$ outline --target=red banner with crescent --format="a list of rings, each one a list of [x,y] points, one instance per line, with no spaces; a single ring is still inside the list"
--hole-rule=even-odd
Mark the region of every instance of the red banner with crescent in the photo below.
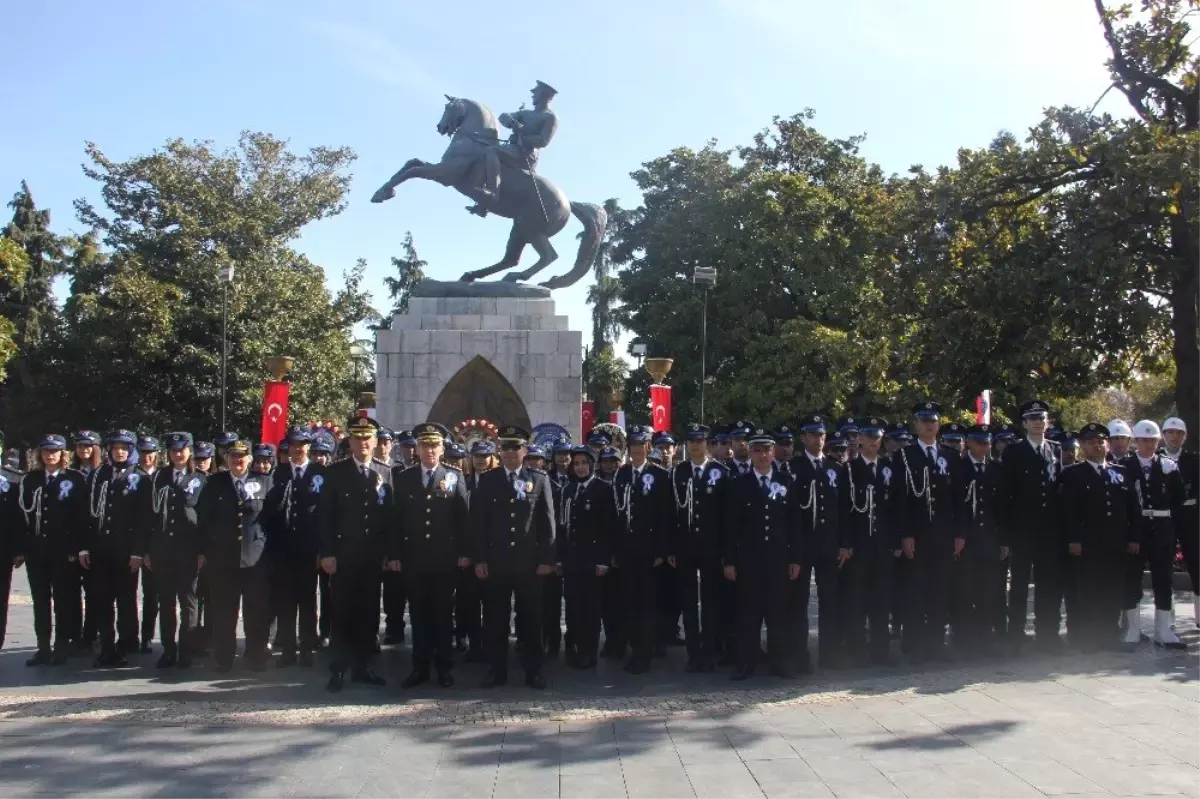
[[[652,416],[652,424],[654,432],[671,431],[672,425],[671,387],[663,385],[651,385],[650,389]]]
[[[584,440],[595,425],[595,401],[583,401],[581,412],[581,435]]]
[[[266,381],[264,385],[264,393],[260,442],[275,445],[285,437],[288,423],[290,384],[286,382]]]

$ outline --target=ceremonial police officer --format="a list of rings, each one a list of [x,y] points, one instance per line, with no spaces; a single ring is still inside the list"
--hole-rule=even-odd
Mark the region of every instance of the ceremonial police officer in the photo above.
[[[144,567],[153,572],[157,595],[160,635],[164,651],[157,664],[159,668],[186,668],[191,665],[198,619],[196,588],[200,545],[196,507],[207,476],[192,467],[191,436],[184,432],[172,432],[165,437],[170,468],[160,469],[138,489],[145,495],[138,498],[139,512],[143,518],[138,526],[144,536],[142,550],[145,554]]]
[[[18,556],[21,550],[20,538],[22,525],[19,513],[18,499],[19,487],[23,474],[6,463],[0,466],[0,649],[4,645],[13,570]],[[0,450],[3,450],[3,434],[0,432]]]
[[[322,499],[319,504],[319,545],[320,569],[330,576],[330,594],[333,616],[332,630],[334,655],[330,668],[329,691],[342,691],[347,669],[352,681],[381,686],[387,682],[369,667],[369,658],[375,653],[378,629],[380,573],[383,567],[389,529],[393,520],[392,470],[372,458],[378,422],[367,417],[351,419],[347,425],[350,457],[326,468]]]
[[[407,689],[429,681],[431,663],[437,670],[439,686],[453,686],[452,667],[454,593],[460,570],[468,565],[469,513],[466,485],[461,472],[441,462],[448,430],[439,424],[426,423],[413,428],[418,444],[417,464],[399,476],[394,485],[395,511],[388,546],[388,569],[405,573],[413,630],[412,671],[401,685]]]
[[[619,525],[616,507],[616,497],[612,485],[594,476],[595,456],[587,446],[573,447],[571,455],[572,480],[562,489],[560,536],[557,542],[557,557],[564,585],[568,634],[567,665],[578,670],[596,667],[600,633],[602,586],[613,558],[613,541]]]
[[[143,481],[151,484],[158,470],[161,444],[157,438],[146,436],[138,439],[138,462],[135,468],[143,477],[138,492],[130,492],[130,496],[138,496],[131,507],[126,508],[121,524],[131,526],[130,539],[140,545],[135,551],[144,556],[144,544],[148,539],[140,509],[149,499],[148,485],[141,485]],[[141,634],[139,651],[144,655],[153,652],[151,643],[158,618],[158,590],[153,572],[144,566],[144,557],[141,566],[134,575],[131,588],[136,596],[140,577],[142,595],[140,625]],[[121,501],[120,506],[125,507],[125,503]]]
[[[1126,558],[1139,550],[1139,531],[1141,516],[1135,477],[1125,467],[1106,461],[1108,430],[1103,424],[1089,423],[1080,430],[1079,439],[1084,460],[1064,470],[1061,488],[1062,518],[1070,559],[1074,568],[1077,599],[1070,625],[1071,642],[1085,652],[1119,646],[1114,626],[1123,593],[1122,575]]]
[[[466,645],[465,661],[469,663],[485,663],[483,624],[483,586],[474,569],[469,566],[459,571],[455,602],[456,636],[459,642]],[[464,476],[469,500],[484,474],[495,467],[496,446],[491,440],[481,439],[471,445],[471,474]]]
[[[1185,496],[1177,525],[1180,548],[1184,557],[1185,566],[1190,578],[1194,607],[1194,622],[1200,626],[1200,506],[1197,501],[1200,494],[1200,456],[1193,450],[1184,450],[1188,434],[1185,422],[1177,417],[1170,417],[1163,422],[1162,431],[1164,442],[1163,454],[1176,461],[1179,465]]]
[[[739,476],[748,473],[752,467],[747,439],[754,429],[753,425],[743,420],[739,420],[729,426],[728,432],[729,452],[728,466],[733,476]]]
[[[1000,517],[1004,510],[1000,465],[990,459],[991,425],[979,424],[965,429],[966,454],[960,465],[963,478],[959,481],[957,539],[962,539],[964,547],[959,553],[958,570],[963,590],[960,594],[961,605],[956,614],[955,643],[965,652],[985,656],[995,656],[1007,629],[1003,562],[1008,556],[1008,544]]]
[[[731,679],[744,680],[753,675],[760,654],[761,628],[766,623],[770,674],[790,679],[795,674],[788,662],[790,630],[787,618],[792,587],[801,573],[799,535],[800,529],[795,517],[796,508],[786,476],[774,466],[774,438],[768,429],[755,428],[748,437],[752,469],[746,474],[732,477],[725,496],[724,539],[724,575],[737,585],[738,665]]]
[[[111,540],[117,533],[114,517],[121,493],[126,487],[124,476],[134,465],[132,454],[137,439],[129,430],[119,429],[108,433],[104,439],[107,450],[107,462],[91,473],[87,479],[87,493],[90,524],[77,543],[80,549],[86,550],[95,543]],[[85,557],[79,558],[79,563],[88,573],[85,581],[90,586],[89,603],[90,614],[94,619],[99,633],[101,613],[116,602],[118,642],[109,652],[102,654],[101,659],[116,664],[121,658],[116,654],[137,651],[137,612],[134,604],[135,594],[128,590],[121,594],[126,598],[119,601],[110,580],[104,583],[100,571],[107,567],[103,563],[96,571],[92,571],[90,552],[85,552]],[[126,552],[125,574],[129,572],[127,564],[130,553]],[[129,582],[127,576],[122,582]]]
[[[481,687],[490,688],[506,684],[508,664],[508,637],[513,599],[516,603],[518,640],[526,684],[534,689],[544,689],[546,684],[542,672],[542,578],[553,572],[555,559],[555,525],[553,499],[548,478],[544,473],[526,468],[523,464],[528,432],[509,424],[499,430],[501,467],[485,473],[471,496],[470,511],[472,559],[478,579],[484,581],[486,640],[485,652],[490,664],[489,673]]]

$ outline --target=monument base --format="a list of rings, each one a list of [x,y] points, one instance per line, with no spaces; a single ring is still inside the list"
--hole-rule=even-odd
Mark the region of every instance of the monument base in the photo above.
[[[582,332],[569,330],[566,316],[557,315],[547,289],[513,283],[457,283],[422,281],[410,297],[407,312],[393,317],[391,329],[377,332],[377,419],[386,427],[401,428],[431,420],[451,427],[467,419],[486,419],[498,425],[517,424],[527,428],[546,422],[562,425],[579,442],[582,389]],[[491,292],[515,291],[543,292],[548,296],[493,296]],[[459,291],[474,291],[474,296],[460,296]]]

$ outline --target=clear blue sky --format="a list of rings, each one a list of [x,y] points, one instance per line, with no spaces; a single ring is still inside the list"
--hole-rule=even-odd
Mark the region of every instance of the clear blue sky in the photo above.
[[[289,138],[294,146],[348,145],[359,153],[346,212],[306,228],[298,247],[325,267],[331,285],[360,256],[369,261],[368,283],[379,309],[389,307],[382,281],[407,229],[434,277],[447,279],[499,260],[508,231],[508,220],[467,216],[463,196],[435,184],[412,181],[387,205],[370,205],[370,194],[410,156],[437,161],[447,142],[434,131],[447,93],[483,100],[499,113],[524,103],[535,78],[558,87],[559,132],[538,167],[575,200],[598,202],[614,196],[631,208],[640,201],[628,173],[676,146],[700,147],[711,137],[728,146],[744,142],[773,117],[813,107],[818,128],[830,137],[867,133],[866,155],[891,172],[952,162],[958,146],[984,146],[1002,128],[1023,135],[1049,105],[1091,106],[1106,86],[1105,49],[1091,0],[1012,0],[1002,3],[949,0],[805,2],[801,0],[693,0],[689,2],[478,2],[218,0],[198,3],[70,2],[19,3],[5,12],[5,124],[0,130],[0,192],[6,200],[26,178],[39,204],[52,209],[57,230],[79,230],[70,201],[97,193],[80,171],[85,140],[93,141],[117,160],[148,152],[174,136],[232,145],[243,128]],[[576,329],[589,329],[585,282],[554,295]],[[570,267],[580,226],[574,220],[555,242],[562,259],[551,268],[556,275]]]

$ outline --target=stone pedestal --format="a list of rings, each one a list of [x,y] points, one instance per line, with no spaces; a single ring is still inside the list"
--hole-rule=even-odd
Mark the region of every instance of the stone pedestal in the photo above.
[[[382,425],[394,428],[408,427],[428,420],[451,426],[467,418],[485,418],[497,425],[552,422],[565,426],[578,442],[581,420],[582,332],[568,330],[567,316],[556,315],[552,298],[437,297],[410,297],[407,313],[394,316],[391,329],[377,333],[377,417]],[[456,418],[435,418],[447,414],[466,414]],[[522,411],[525,418],[494,418],[498,415],[520,417]]]

